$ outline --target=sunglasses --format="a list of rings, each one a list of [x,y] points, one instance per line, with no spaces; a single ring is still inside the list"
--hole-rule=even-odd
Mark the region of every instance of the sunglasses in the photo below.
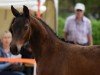
[[[83,11],[79,9],[75,10],[78,12],[82,12]]]

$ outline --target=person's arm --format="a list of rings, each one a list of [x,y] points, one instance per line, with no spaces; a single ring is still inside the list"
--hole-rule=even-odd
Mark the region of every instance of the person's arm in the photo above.
[[[92,35],[87,34],[89,35],[87,35],[88,41],[88,42],[90,46],[93,45],[93,40]]]
[[[0,70],[4,70],[5,69],[11,65],[10,63],[0,63]]]
[[[87,36],[89,45],[93,45],[93,41],[92,32],[92,28],[91,21],[89,21],[88,29],[88,33]]]
[[[0,62],[0,70],[6,69],[7,67],[11,65],[10,63],[6,62]],[[3,54],[1,46],[0,49],[0,57],[4,57]]]
[[[64,32],[64,37],[65,41],[67,41],[68,29],[68,22],[69,24],[68,17],[65,21]]]
[[[64,32],[64,37],[65,41],[67,41],[67,37],[68,33],[66,32]]]

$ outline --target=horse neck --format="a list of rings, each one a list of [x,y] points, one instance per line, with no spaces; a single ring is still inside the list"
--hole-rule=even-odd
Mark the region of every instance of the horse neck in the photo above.
[[[54,32],[49,26],[50,25],[48,25],[41,19],[37,19],[40,21],[47,31],[49,35],[52,35],[50,36],[52,39],[56,39],[54,40],[58,39],[58,37]]]
[[[50,54],[51,52],[51,56],[55,47],[55,44],[57,44],[58,40],[54,34],[48,30],[48,31],[42,26],[44,25],[37,25],[39,24],[35,25],[35,28],[34,25],[31,25],[33,30],[32,32],[32,36],[30,38],[30,43],[33,50],[34,48],[34,53],[36,58],[38,59],[45,55],[46,54]],[[36,24],[35,22],[34,24]]]

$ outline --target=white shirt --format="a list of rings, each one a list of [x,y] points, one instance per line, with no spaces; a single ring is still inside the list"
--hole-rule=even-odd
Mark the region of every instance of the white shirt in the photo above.
[[[73,41],[78,43],[81,44],[87,43],[88,41],[87,35],[90,34],[91,36],[92,33],[91,22],[88,18],[84,16],[82,21],[78,22],[77,23],[76,17],[77,16],[73,15],[69,17],[68,17],[65,22],[64,32],[67,32],[68,34],[66,42],[67,41]]]

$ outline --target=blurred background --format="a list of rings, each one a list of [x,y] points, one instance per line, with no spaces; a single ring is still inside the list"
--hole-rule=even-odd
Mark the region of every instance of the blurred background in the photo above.
[[[30,14],[31,12],[32,16],[36,15],[38,18],[38,16],[44,20],[54,31],[55,33],[57,30],[58,25],[57,27],[58,23],[57,22],[57,15],[58,9],[57,11],[58,7],[58,0],[0,0],[0,36],[6,29],[7,31],[9,27],[13,17],[14,17],[11,12],[11,5],[12,5],[18,10],[21,12],[23,12],[23,5],[26,5],[30,10]]]
[[[24,5],[28,6],[28,9],[29,7],[31,14],[32,12],[32,15],[38,14],[38,7],[40,10],[40,16],[56,33],[59,37],[63,38],[63,29],[65,24],[65,20],[66,18],[74,13],[74,7],[77,2],[81,2],[85,4],[86,8],[85,16],[86,16],[91,19],[92,24],[93,32],[93,39],[94,44],[100,44],[100,1],[98,0],[0,0],[0,34],[1,36],[2,32],[8,29],[12,19],[14,17],[11,12],[10,7],[12,5],[14,5],[15,8],[22,12],[22,6]],[[40,7],[39,5],[40,3]]]
[[[59,9],[58,24],[58,36],[62,38],[63,38],[64,33],[63,35],[63,29],[65,24],[65,20],[66,18],[74,13],[74,7],[77,2],[81,2],[85,4],[86,8],[85,15],[86,16],[90,19],[92,23],[93,39],[94,44],[100,44],[100,1],[98,0],[59,0]]]

